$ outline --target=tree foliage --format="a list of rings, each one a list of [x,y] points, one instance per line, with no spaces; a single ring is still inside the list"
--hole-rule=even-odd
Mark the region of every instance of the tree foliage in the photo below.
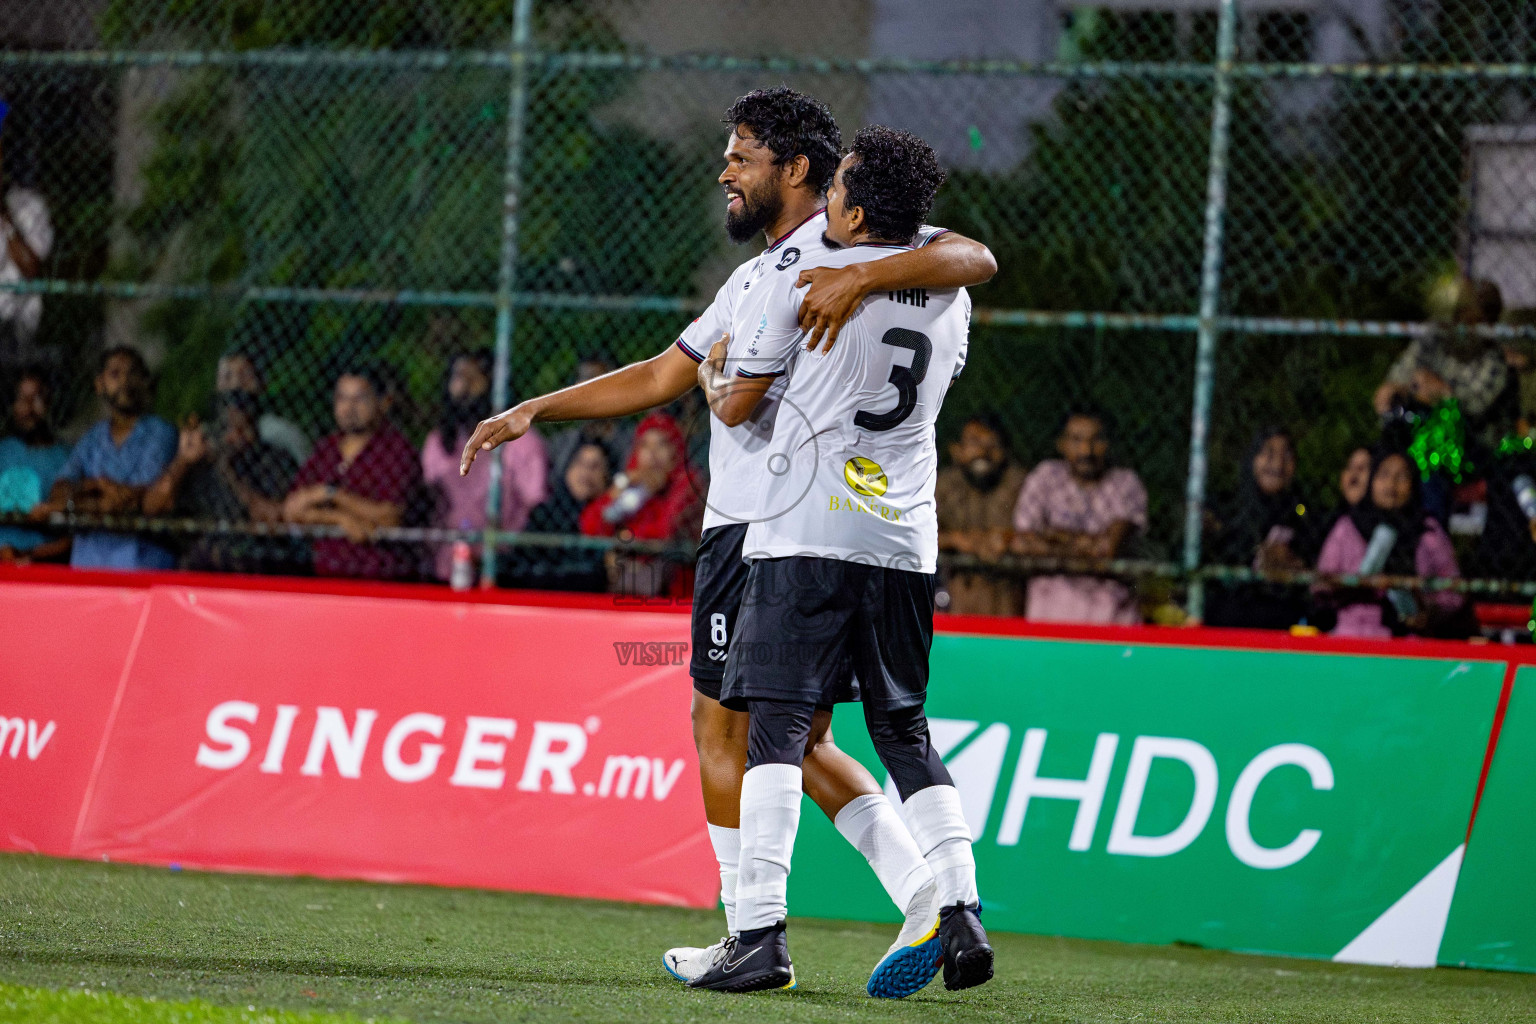
[[[293,64],[205,68],[183,74],[151,117],[155,146],[143,169],[143,198],[125,217],[132,243],[127,272],[164,279],[283,288],[495,292],[501,253],[508,144],[509,73],[460,63],[433,68]],[[679,204],[658,168],[678,162],[669,144],[603,120],[601,110],[625,90],[630,76],[618,71],[544,72],[531,75],[520,169],[518,286],[520,290],[675,295],[689,292],[689,275],[712,243],[701,203]],[[152,309],[143,323],[171,342],[160,395],[165,412],[188,412],[206,402],[218,353],[235,346],[263,354],[275,403],[285,408],[311,410],[311,430],[327,428],[329,380],[344,363],[363,357],[385,359],[404,383],[408,405],[433,406],[448,350],[490,343],[491,311],[381,304],[165,302]],[[113,43],[219,49],[505,50],[510,44],[513,0],[385,0],[292,4],[242,0],[114,0],[103,17],[104,31]],[[617,33],[586,2],[536,4],[535,44],[550,48],[618,49]],[[531,377],[575,342],[540,335],[540,318],[519,314],[513,382]],[[607,238],[651,237],[642,259],[615,259]]]

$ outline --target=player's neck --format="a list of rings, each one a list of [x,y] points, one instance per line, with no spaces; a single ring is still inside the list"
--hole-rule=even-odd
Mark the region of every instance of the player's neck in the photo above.
[[[772,245],[794,230],[824,208],[825,202],[822,197],[809,195],[802,190],[796,189],[792,197],[786,201],[778,218],[765,229],[765,237],[768,245]]]
[[[900,246],[910,244],[910,241],[904,242],[880,238],[870,232],[866,231],[852,236],[849,245],[850,247],[862,245]]]

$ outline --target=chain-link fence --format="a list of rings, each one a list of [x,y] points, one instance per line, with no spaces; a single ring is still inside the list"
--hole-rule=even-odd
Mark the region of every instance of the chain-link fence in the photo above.
[[[1450,370],[1420,352],[1400,374],[1435,369],[1464,415],[1448,450],[1470,465],[1457,481],[1426,461],[1425,496],[1448,525],[1466,574],[1536,579],[1536,557],[1505,557],[1478,533],[1480,505],[1494,523],[1514,471],[1536,282],[1536,5],[1525,0],[1184,0],[913,5],[874,0],[693,4],[653,0],[266,0],[13,0],[0,18],[0,96],[11,106],[0,139],[14,235],[30,240],[36,266],[12,252],[0,277],[0,340],[8,370],[39,364],[53,387],[50,420],[72,441],[101,416],[98,359],[119,344],[144,352],[157,377],[154,411],[174,424],[199,415],[211,444],[176,488],[143,507],[85,496],[54,518],[154,510],[204,525],[160,524],[168,558],[201,567],[444,578],[454,566],[453,539],[474,543],[502,584],[603,586],[607,528],[582,520],[583,505],[626,460],[634,423],[549,431],[496,463],[503,479],[460,493],[439,479],[473,413],[663,349],[746,253],[725,243],[716,188],[724,108],[749,89],[785,83],[826,100],[846,129],[877,121],[911,129],[935,144],[951,174],[932,219],[989,245],[1001,270],[975,297],[970,364],[940,423],[945,444],[974,413],[998,416],[1022,468],[1053,458],[1062,414],[1086,407],[1105,413],[1113,463],[1134,470],[1147,490],[1147,528],[1115,553],[1141,567],[1143,606],[1265,567],[1254,551],[1222,543],[1251,489],[1250,440],[1271,423],[1294,437],[1296,499],[1317,522],[1339,504],[1338,477],[1351,451],[1381,437],[1378,388],[1410,342],[1451,360]],[[329,497],[358,454],[329,441],[345,415],[382,415],[397,435],[390,486],[362,487],[369,504],[338,510]],[[1434,325],[1435,297],[1460,275],[1496,283],[1506,326],[1491,327],[1486,303],[1459,328]],[[1418,378],[1386,402],[1391,429],[1421,433],[1443,410],[1442,395]],[[673,410],[702,466],[704,422],[696,400]],[[1482,367],[1493,402],[1457,394],[1465,366]],[[375,399],[378,409],[343,409],[338,381]],[[232,457],[248,434],[264,439],[263,456]],[[686,590],[683,569],[654,585]],[[487,532],[487,492],[502,495]]]

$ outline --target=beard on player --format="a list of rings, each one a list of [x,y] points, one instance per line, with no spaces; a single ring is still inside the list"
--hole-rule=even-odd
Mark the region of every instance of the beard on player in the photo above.
[[[745,190],[734,187],[726,187],[727,197],[737,197],[741,200],[739,208],[727,207],[726,228],[728,236],[734,244],[744,244],[764,231],[780,217],[785,203],[777,180]]]

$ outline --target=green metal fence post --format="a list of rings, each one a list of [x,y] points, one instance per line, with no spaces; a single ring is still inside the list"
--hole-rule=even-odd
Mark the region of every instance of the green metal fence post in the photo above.
[[[492,405],[495,410],[505,409],[510,399],[510,362],[513,333],[513,307],[517,257],[521,186],[521,165],[524,140],[530,64],[534,56],[531,47],[531,12],[533,0],[516,0],[511,48],[512,63],[507,132],[507,153],[504,185],[502,241],[497,285]],[[496,575],[496,537],[501,508],[502,460],[499,453],[490,460],[486,528],[484,533],[481,575],[484,582],[494,582]]]
[[[1192,574],[1199,566],[1208,463],[1208,444],[1223,257],[1223,236],[1226,208],[1232,93],[1232,69],[1235,56],[1236,0],[1221,0],[1218,25],[1213,108],[1198,317],[1195,383],[1191,425],[1183,567]],[[1189,614],[1196,619],[1203,617],[1203,581],[1191,576],[1188,605]]]

